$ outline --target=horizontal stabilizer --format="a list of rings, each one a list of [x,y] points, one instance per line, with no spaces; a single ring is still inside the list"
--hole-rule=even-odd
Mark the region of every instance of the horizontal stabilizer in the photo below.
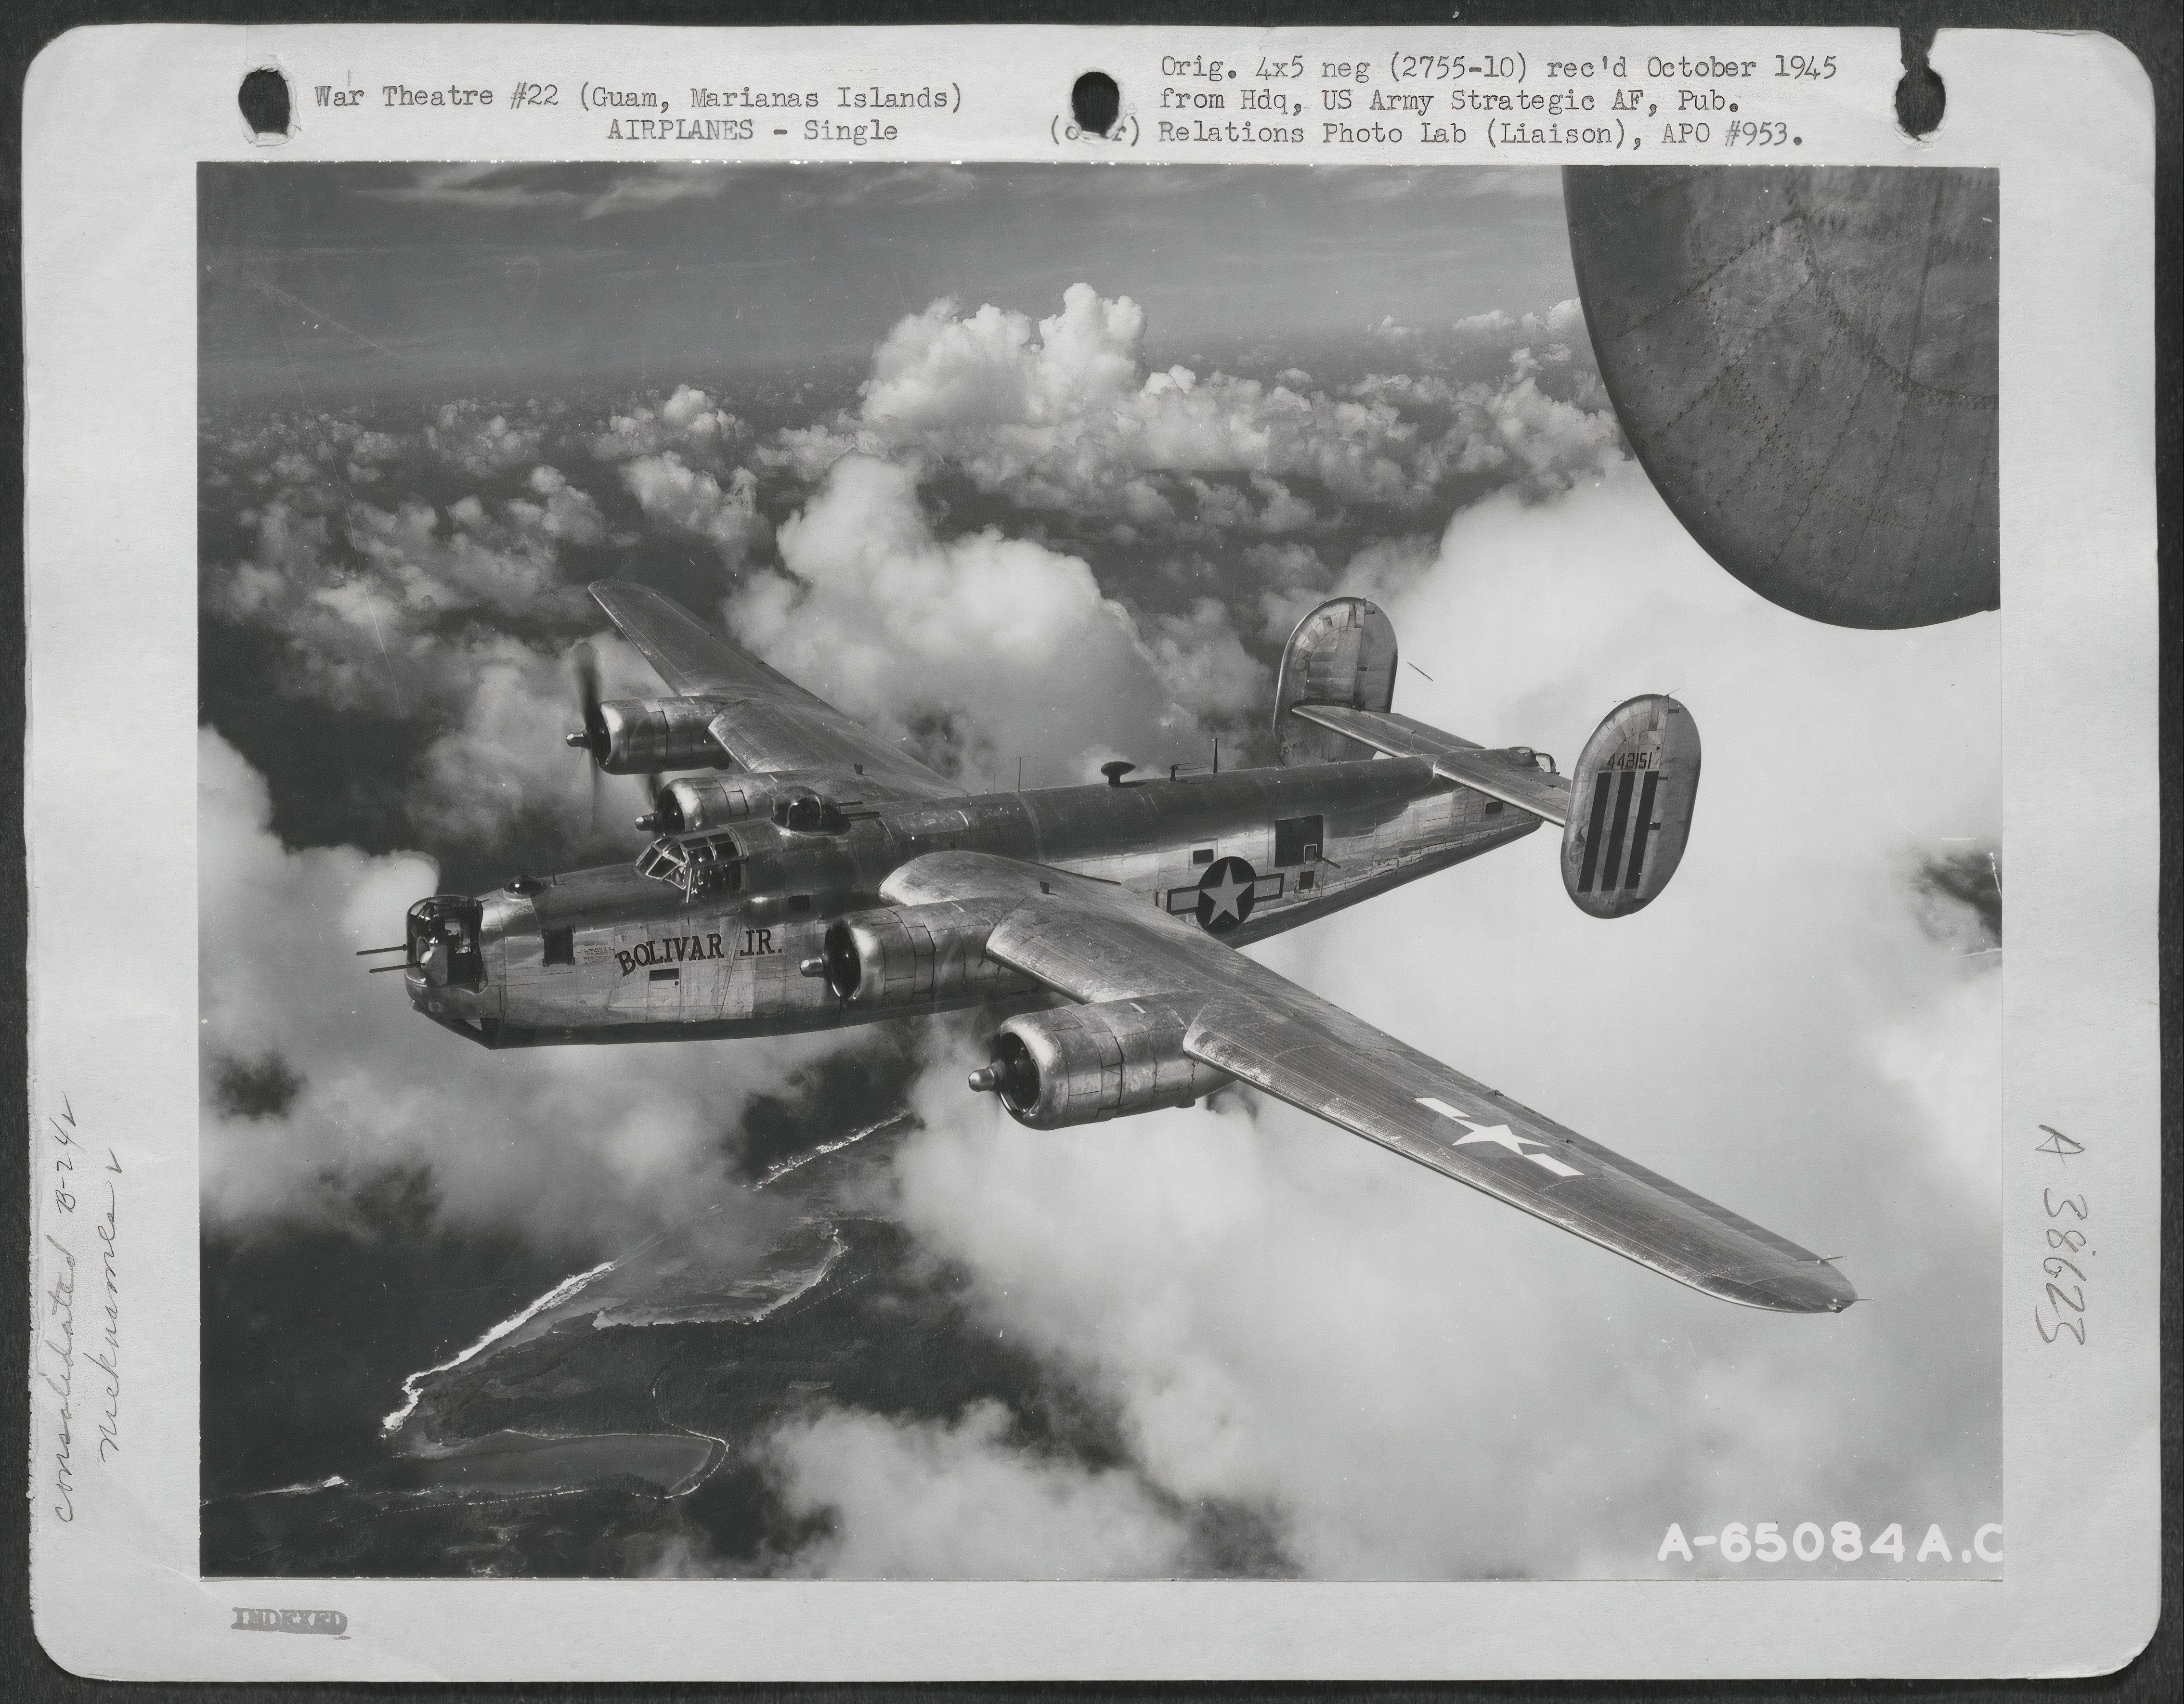
[[[1392,756],[1425,758],[1440,777],[1502,801],[1559,827],[1567,822],[1570,794],[1569,782],[1561,776],[1541,770],[1531,755],[1521,749],[1489,750],[1400,714],[1328,704],[1296,704],[1290,714]]]

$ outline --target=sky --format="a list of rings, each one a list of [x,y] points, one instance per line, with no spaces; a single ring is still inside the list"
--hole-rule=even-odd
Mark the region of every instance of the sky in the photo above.
[[[697,1262],[749,1260],[780,1225],[753,1188],[754,1155],[905,1115],[862,1187],[903,1284],[948,1296],[951,1332],[1009,1348],[1013,1372],[941,1401],[814,1399],[761,1418],[735,1446],[770,1515],[761,1541],[694,1499],[610,1565],[649,1572],[948,1576],[1270,1572],[1354,1579],[1657,1575],[1662,1531],[1765,1518],[1963,1529],[1998,1517],[1999,738],[1995,616],[1901,634],[1830,630],[1766,604],[1692,545],[1630,457],[1591,364],[1552,175],[1414,171],[331,167],[207,168],[203,192],[201,797],[207,1365],[250,1365],[288,1435],[237,1446],[208,1378],[208,1484],[327,1473],[425,1367],[568,1277],[664,1239]],[[1479,1078],[1826,1255],[1875,1300],[1836,1319],[1782,1319],[1692,1294],[1284,1108],[1242,1094],[1088,1130],[1030,1136],[961,1087],[983,1036],[970,1021],[772,1041],[490,1055],[447,1039],[354,969],[419,894],[636,853],[635,794],[563,749],[575,641],[598,643],[610,690],[652,684],[580,591],[607,572],[653,582],[968,787],[1090,779],[1102,759],[1267,760],[1274,662],[1297,616],[1335,592],[1380,600],[1408,658],[1395,708],[1474,739],[1574,755],[1602,714],[1638,691],[1676,692],[1707,743],[1696,827],[1674,887],[1634,919],[1593,922],[1562,896],[1544,836],[1253,949],[1274,967]],[[1050,1423],[1056,1404],[1099,1417],[1097,1448]]]
[[[1160,303],[1150,355],[1237,340],[1315,340],[1380,320],[1450,320],[1569,292],[1557,174],[1552,170],[1089,167],[1080,173],[987,166],[652,168],[572,165],[206,168],[199,181],[206,400],[418,393],[452,385],[521,387],[583,379],[669,385],[716,372],[861,363],[897,320],[945,296],[1031,307],[1058,301],[1069,283],[1094,278],[1106,293]]]

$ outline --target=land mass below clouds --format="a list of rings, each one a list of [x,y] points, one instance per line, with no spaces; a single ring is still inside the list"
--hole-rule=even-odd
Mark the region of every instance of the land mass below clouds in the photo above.
[[[981,1406],[1005,1415],[1012,1447],[1099,1473],[1127,1470],[1128,1451],[1109,1413],[964,1311],[961,1276],[922,1263],[902,1228],[848,1206],[884,1173],[905,1122],[899,1118],[782,1166],[770,1186],[792,1194],[796,1210],[771,1244],[712,1249],[687,1233],[624,1254],[554,1305],[444,1369],[410,1375],[410,1400],[382,1422],[380,1438],[306,1460],[289,1452],[280,1471],[295,1479],[211,1496],[203,1508],[201,1566],[209,1576],[420,1577],[470,1572],[512,1577],[616,1577],[650,1572],[759,1576],[822,1567],[834,1532],[827,1513],[800,1501],[772,1449],[777,1438],[844,1406],[899,1424],[946,1424]],[[1261,1517],[1217,1503],[1194,1511],[1189,1571],[1224,1574],[1293,1573]],[[1062,1549],[1051,1557],[1054,1578],[1085,1572],[1084,1557]]]

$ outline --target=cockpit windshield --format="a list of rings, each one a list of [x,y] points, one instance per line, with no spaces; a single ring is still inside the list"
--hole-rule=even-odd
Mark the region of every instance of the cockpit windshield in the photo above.
[[[740,891],[743,874],[740,849],[729,832],[718,831],[682,837],[662,835],[651,843],[635,861],[635,872],[646,878],[665,882],[679,888],[688,899],[699,894],[732,894]]]
[[[848,830],[851,819],[838,805],[805,790],[780,799],[772,809],[772,821],[777,827],[792,833],[838,834]]]

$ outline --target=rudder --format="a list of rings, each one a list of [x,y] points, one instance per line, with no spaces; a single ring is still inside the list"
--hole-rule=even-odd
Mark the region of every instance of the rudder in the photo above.
[[[1644,907],[1665,887],[1679,864],[1688,838],[1700,772],[1701,749],[1695,721],[1685,706],[1664,694],[1644,694],[1629,700],[1607,715],[1588,741],[1570,777],[1572,789],[1561,855],[1565,888],[1579,908],[1596,917],[1622,917]]]

